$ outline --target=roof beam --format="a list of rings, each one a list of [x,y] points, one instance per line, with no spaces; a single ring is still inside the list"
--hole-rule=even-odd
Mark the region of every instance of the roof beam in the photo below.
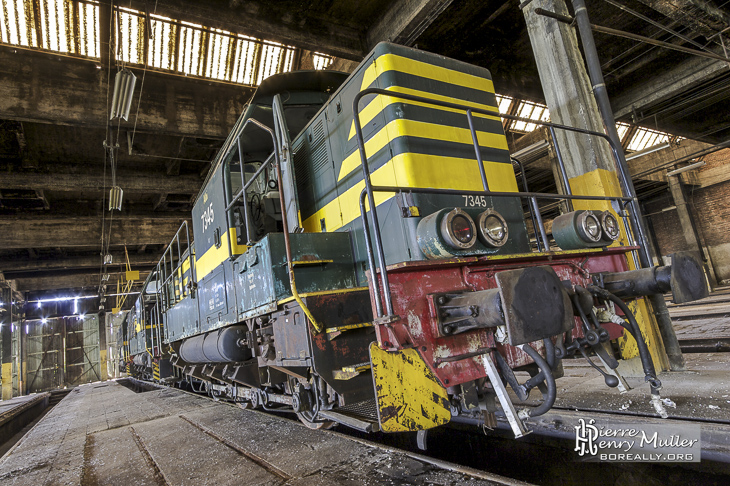
[[[727,71],[729,67],[727,63],[707,59],[694,57],[680,64],[667,73],[653,78],[649,78],[634,89],[629,90],[613,97],[612,104],[615,118],[621,118],[634,112],[641,112],[658,103],[671,98],[694,86],[711,79]]]
[[[62,192],[75,191],[91,192],[100,191],[111,186],[110,178],[105,179],[100,170],[92,173],[79,174],[58,172],[49,173],[17,172],[5,173],[0,181],[0,190],[34,190],[40,187],[47,191],[58,191]],[[168,176],[159,173],[135,171],[137,172],[120,173],[116,174],[116,183],[124,190],[125,194],[142,193],[151,194],[162,193],[185,194],[197,194],[201,188],[203,180],[196,175]]]
[[[97,254],[88,256],[56,257],[39,259],[21,259],[15,258],[4,260],[0,257],[0,270],[13,278],[19,277],[25,273],[66,271],[81,270],[87,269],[98,272],[101,267],[101,257]],[[134,252],[129,254],[130,263],[133,269],[137,266],[146,266],[155,265],[159,260],[159,255],[138,254]],[[111,252],[113,259],[112,265],[118,265],[126,262],[126,258],[122,252]]]
[[[35,277],[25,277],[15,279],[16,284],[18,291],[35,291],[52,290],[86,288],[97,288],[100,284],[100,274],[97,272],[75,275],[70,275]],[[106,284],[111,287],[115,287],[117,279],[121,273],[112,273],[110,275],[110,279]],[[140,272],[140,279],[137,283],[142,283],[150,272]],[[106,306],[111,309],[112,306],[114,297],[110,297],[107,301]]]
[[[387,41],[409,46],[413,45],[415,41],[454,0],[397,0],[392,2],[391,6],[369,30],[367,34],[368,50],[372,49],[378,42]]]
[[[72,58],[13,47],[1,46],[0,52],[0,119],[106,129],[108,120],[107,107],[108,86],[106,70],[101,69],[97,60]],[[133,103],[134,109],[127,122],[121,121],[121,128],[131,130],[136,125],[136,132],[218,139],[225,138],[253,92],[249,87],[147,71],[138,116],[136,110],[141,90],[136,88]]]
[[[100,217],[72,217],[54,218],[2,217],[0,221],[0,232],[3,236],[3,249],[38,248],[101,247],[102,222]],[[133,246],[148,244],[167,244],[186,217],[156,218],[114,217],[111,223],[111,244]],[[106,222],[108,232],[109,221]]]

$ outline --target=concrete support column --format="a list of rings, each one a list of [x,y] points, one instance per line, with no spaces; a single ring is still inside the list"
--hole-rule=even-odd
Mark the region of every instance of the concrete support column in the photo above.
[[[13,397],[12,374],[12,296],[11,288],[2,288],[0,291],[0,301],[2,301],[2,307],[0,307],[4,312],[0,312],[0,349],[1,371],[1,400],[7,400]]]
[[[693,251],[701,251],[699,247],[692,224],[690,213],[688,209],[683,189],[678,175],[667,177],[671,194],[675,205],[683,235],[689,249]]]
[[[574,27],[534,13],[539,8],[563,15],[570,14],[563,0],[533,0],[523,11],[546,101],[553,122],[603,133],[606,131],[579,46]],[[614,159],[608,143],[602,138],[556,130],[557,142],[562,154],[572,192],[576,195],[595,195],[618,196],[622,193]],[[629,304],[636,317],[648,346],[657,370],[669,370],[670,363],[657,322],[647,299],[637,299]],[[609,201],[574,201],[574,209],[615,210]],[[638,357],[638,348],[632,338],[623,337],[619,344],[625,359]],[[624,245],[633,243],[624,231],[618,243]],[[635,269],[633,262],[629,259],[628,266]]]
[[[702,245],[686,199],[683,182],[680,175],[676,175],[667,177],[671,194],[676,208],[682,230],[683,235],[688,247],[691,251],[697,251],[705,262],[705,267],[708,273],[711,286],[712,289],[717,285],[717,281],[709,253]]]
[[[564,15],[570,15],[563,0],[534,0],[523,11],[543,90],[552,122],[599,132],[603,132],[603,125],[579,48],[575,32],[572,27],[547,17],[535,14],[534,9],[541,8]],[[568,178],[573,179],[597,169],[613,171],[612,155],[606,142],[598,138],[556,129],[557,142],[564,160]]]

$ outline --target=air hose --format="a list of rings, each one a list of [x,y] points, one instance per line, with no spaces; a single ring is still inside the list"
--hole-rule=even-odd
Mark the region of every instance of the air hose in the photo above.
[[[661,387],[661,381],[656,377],[656,373],[652,359],[635,317],[626,304],[619,298],[610,292],[599,287],[591,285],[587,288],[592,294],[598,297],[612,302],[619,307],[628,321],[629,325],[622,325],[636,340],[642,365],[645,375],[645,381],[650,383],[652,393],[656,394]]]
[[[555,401],[557,392],[555,378],[552,373],[551,367],[545,359],[533,348],[528,344],[518,346],[531,357],[540,370],[539,374],[531,379],[536,379],[542,375],[547,387],[547,393],[542,404],[537,407],[524,410],[532,417],[543,415],[551,409]],[[554,352],[551,341],[550,345],[552,352],[553,357]],[[544,341],[550,341],[548,338]],[[547,356],[550,356],[549,351]]]

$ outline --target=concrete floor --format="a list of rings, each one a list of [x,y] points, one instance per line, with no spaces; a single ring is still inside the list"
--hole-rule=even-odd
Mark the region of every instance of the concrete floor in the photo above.
[[[7,485],[216,485],[238,484],[255,485],[322,485],[439,484],[443,485],[524,484],[495,475],[474,471],[389,449],[329,431],[314,431],[290,420],[234,407],[172,389],[156,389],[138,394],[114,382],[79,386],[34,427],[0,462],[0,483]]]

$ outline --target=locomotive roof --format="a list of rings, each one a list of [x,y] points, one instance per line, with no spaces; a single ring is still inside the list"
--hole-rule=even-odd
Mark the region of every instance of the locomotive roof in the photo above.
[[[273,95],[289,91],[304,91],[333,93],[346,80],[349,74],[337,71],[306,70],[304,71],[296,71],[278,74],[265,79],[259,86],[249,104],[271,104],[271,99]]]

